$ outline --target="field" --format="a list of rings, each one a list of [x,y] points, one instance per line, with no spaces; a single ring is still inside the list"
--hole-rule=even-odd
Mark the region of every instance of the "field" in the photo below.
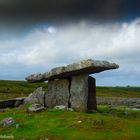
[[[42,112],[38,113],[28,113],[25,106],[19,107],[21,108],[8,109],[4,112],[0,112],[0,120],[1,120],[7,117],[13,117],[17,123],[10,127],[4,127],[0,126],[0,137],[5,136],[11,136],[15,139],[24,140],[140,140],[140,110],[131,110],[127,108],[115,108],[105,105],[99,105],[97,112],[91,113],[82,113],[67,111],[57,110],[51,109],[53,110],[46,110]],[[47,89],[47,83],[32,84],[22,81],[0,81],[0,100],[13,98],[14,97],[26,96],[30,93],[34,91],[38,87],[42,85],[43,89]],[[97,97],[128,98],[140,98],[140,87],[97,87]],[[16,128],[16,124],[19,124],[19,128]]]
[[[47,84],[45,83],[28,83],[24,81],[10,81],[0,80],[0,100],[9,99],[18,97],[22,97],[27,96],[32,92],[38,87],[43,87],[43,89],[46,89],[47,88]]]
[[[47,84],[45,83],[28,83],[24,81],[10,81],[0,80],[0,100],[13,98],[15,97],[19,97],[28,96],[28,94],[32,92],[38,87],[43,87],[44,90],[47,89]],[[97,87],[97,96],[100,97],[121,97],[136,98],[140,98],[140,87],[133,87],[127,86],[129,87]]]
[[[140,98],[140,87],[132,87],[128,86],[126,87],[97,87],[97,96],[100,97],[118,97],[133,98]]]

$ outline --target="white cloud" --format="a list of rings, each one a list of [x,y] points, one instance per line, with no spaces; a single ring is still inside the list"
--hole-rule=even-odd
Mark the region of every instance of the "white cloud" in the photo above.
[[[31,32],[22,40],[17,39],[9,41],[0,42],[0,51],[1,49],[0,56],[1,60],[0,63],[5,63],[6,60],[8,64],[16,62],[21,63],[33,65],[31,64],[48,64],[53,62],[60,63],[58,62],[66,63],[64,62],[87,58],[116,59],[125,59],[131,57],[139,57],[140,49],[140,42],[139,38],[140,34],[140,20],[138,19],[130,23],[115,24],[106,25],[98,24],[94,24],[83,22],[76,24],[71,24],[63,26],[55,27],[51,27],[40,29],[35,29]],[[133,59],[135,58],[130,58]]]
[[[135,72],[139,74],[140,66],[139,67],[140,53],[140,18],[130,23],[106,24],[97,24],[93,23],[85,22],[76,23],[53,27],[53,26],[48,27],[40,29],[35,29],[22,39],[16,38],[18,39],[0,41],[0,64],[14,64],[33,65],[37,65],[41,66],[46,65],[46,69],[52,68],[52,67],[66,64],[83,59],[91,58],[94,59],[103,59],[118,63],[121,65],[120,71],[127,70],[130,72]]]

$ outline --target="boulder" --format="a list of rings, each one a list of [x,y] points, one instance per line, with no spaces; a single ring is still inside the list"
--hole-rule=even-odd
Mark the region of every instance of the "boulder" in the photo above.
[[[34,103],[40,104],[44,106],[44,101],[45,93],[42,89],[42,87],[40,87],[38,88],[25,99],[24,103],[27,104],[27,103],[36,104]]]
[[[69,80],[65,79],[61,79],[59,80],[54,80],[48,81],[48,89],[46,94],[45,95],[45,106],[49,108],[53,108],[58,105],[61,105],[68,106],[69,94]]]
[[[86,112],[87,110],[88,93],[88,75],[80,75],[78,76],[73,76],[72,79],[70,89],[70,101],[71,105],[70,105],[72,109],[74,109],[76,111],[82,112]]]
[[[108,62],[109,61],[103,61],[88,59],[89,60],[84,60],[78,63],[74,63],[66,66],[53,68],[50,72],[47,72],[43,74],[33,74],[27,77],[26,78],[27,81],[32,82],[37,82],[50,80],[57,79],[65,78],[70,77],[75,75],[88,74],[98,73],[102,71],[113,69],[115,69],[119,67],[117,64]]]

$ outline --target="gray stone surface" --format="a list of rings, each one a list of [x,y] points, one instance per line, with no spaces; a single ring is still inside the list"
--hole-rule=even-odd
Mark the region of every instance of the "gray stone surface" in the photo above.
[[[107,70],[113,69],[117,69],[119,66],[119,65],[105,61],[102,61],[89,59],[88,60],[84,60],[78,63],[74,63],[66,66],[60,67],[55,68],[53,69],[49,72],[47,72],[43,74],[33,74],[27,77],[26,78],[27,81],[32,82],[37,82],[50,80],[55,79],[64,78],[76,75],[85,74],[89,74],[96,73]]]
[[[55,106],[54,109],[61,110],[66,110],[67,108],[67,106],[61,105],[57,105],[59,106]]]
[[[45,109],[44,106],[43,106],[39,104],[33,104],[29,107],[28,107],[27,111],[31,113],[32,112],[40,112],[44,110]]]
[[[49,108],[52,108],[58,105],[61,105],[68,106],[69,94],[69,80],[65,79],[62,79],[58,80],[54,80],[48,81],[48,91],[45,95],[45,106]]]
[[[96,101],[96,82],[95,78],[94,78],[90,76],[88,78],[88,100],[87,105],[88,111],[90,111],[97,110]]]
[[[0,109],[3,108],[8,108],[9,107],[10,108],[17,107],[23,104],[24,103],[25,97],[20,97],[22,98],[17,98],[6,100],[0,101]]]
[[[43,87],[40,87],[38,88],[26,98],[24,102],[25,104],[29,103],[34,104],[35,103],[40,104],[44,106],[44,99],[45,93],[42,88]]]
[[[78,75],[80,76],[76,76],[72,77],[71,85],[70,90],[70,98],[71,108],[75,110],[76,111],[82,112],[86,112],[87,111],[87,107],[88,93],[88,75]]]
[[[32,74],[26,78],[27,81],[32,82],[40,82],[44,81],[44,75],[43,75],[40,73],[35,73],[37,74]]]
[[[37,73],[39,74],[33,74],[25,78],[29,82],[35,82],[48,81],[48,89],[46,94],[44,95],[45,94],[38,95],[39,92],[42,92],[41,90],[39,91],[35,91],[36,93],[29,95],[31,96],[27,98],[27,100],[31,101],[30,100],[34,103],[45,104],[43,105],[49,108],[53,108],[56,106],[66,106],[67,108],[71,108],[75,110],[76,111],[82,112],[86,112],[89,110],[96,110],[96,88],[95,79],[91,77],[87,76],[90,74],[97,73],[107,70],[120,68],[119,67],[119,65],[105,61],[103,61],[88,59],[89,60],[84,60],[78,63],[74,63],[66,66],[53,68],[52,70],[43,74]]]
[[[9,118],[6,118],[1,121],[0,120],[0,124],[4,127],[8,127],[14,124],[15,122],[15,120],[11,117],[7,117]]]
[[[97,104],[100,105],[106,105],[117,106],[124,105],[128,107],[136,108],[140,108],[140,98],[129,98],[115,97],[97,97]]]
[[[54,109],[58,110],[62,110],[73,111],[73,109],[71,108],[66,107],[68,106],[61,105],[57,105],[59,106],[55,106]]]

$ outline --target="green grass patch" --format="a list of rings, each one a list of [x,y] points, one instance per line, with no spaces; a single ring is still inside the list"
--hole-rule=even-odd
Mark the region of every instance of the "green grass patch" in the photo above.
[[[20,128],[16,129],[14,124],[13,126],[6,128],[0,127],[0,135],[6,135],[11,134],[17,139],[25,138],[26,139],[33,139],[35,140],[48,138],[51,140],[107,140],[119,140],[124,139],[131,140],[133,139],[138,140],[140,137],[140,122],[139,118],[140,116],[140,112],[138,111],[129,111],[132,115],[131,117],[125,115],[126,110],[122,108],[121,113],[121,115],[117,115],[120,114],[120,110],[118,109],[113,109],[109,108],[106,106],[99,106],[98,111],[97,113],[89,113],[91,114],[85,113],[71,112],[67,111],[47,110],[43,112],[39,113],[27,113],[25,109],[11,109],[5,112],[1,112],[0,115],[0,120],[1,120],[7,117],[13,117],[16,121],[16,123],[20,124]]]
[[[38,87],[43,87],[43,89],[47,91],[47,83],[29,83],[25,81],[14,81],[0,80],[0,100],[8,99],[18,97],[24,96],[28,96],[28,94],[32,92]],[[98,87],[98,85],[96,89],[97,95],[97,97],[118,97],[135,98],[140,98],[140,87],[129,87],[131,86],[125,87]]]
[[[97,96],[102,97],[120,97],[135,98],[140,98],[140,87],[133,87],[127,86],[129,87],[98,87],[96,88],[97,94]]]
[[[38,87],[43,87],[43,89],[46,89],[47,88],[47,84],[45,83],[29,83],[25,81],[12,81],[4,80],[0,80],[0,100],[8,99],[13,98],[19,97],[28,96],[28,94],[32,92]]]
[[[98,106],[98,111],[95,113],[83,113],[64,111],[50,110],[46,110],[40,113],[27,113],[25,108],[18,109],[18,108],[8,110],[4,112],[0,112],[0,120],[1,120],[7,117],[12,117],[15,119],[16,123],[20,125],[20,128],[17,129],[14,125],[10,127],[4,128],[0,125],[0,135],[13,135],[15,139],[21,139],[23,138],[29,140],[45,140],[45,138],[49,138],[49,140],[140,140],[140,111],[129,110],[126,108],[113,108],[106,106]],[[0,100],[7,99],[24,96],[28,96],[28,94],[34,91],[38,87],[43,87],[43,89],[47,91],[47,83],[34,83],[34,84],[23,81],[4,81],[0,80]],[[102,97],[117,97],[136,98],[140,98],[140,87],[97,87],[97,96]]]

